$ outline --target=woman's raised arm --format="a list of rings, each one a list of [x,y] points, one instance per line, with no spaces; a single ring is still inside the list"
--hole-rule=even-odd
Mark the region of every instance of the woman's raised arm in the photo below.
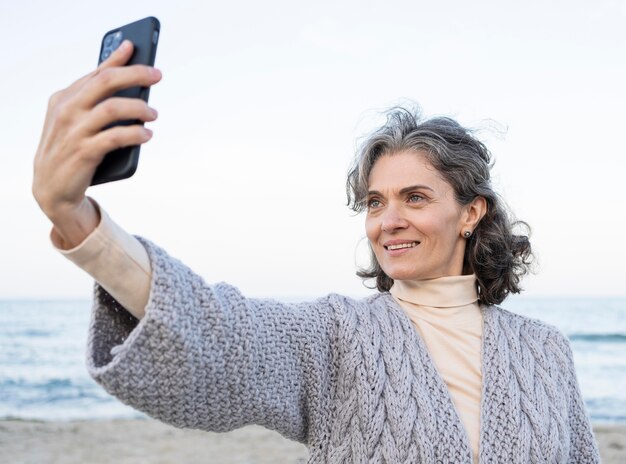
[[[288,438],[309,444],[321,440],[325,430],[321,418],[328,418],[330,413],[337,341],[335,307],[333,295],[306,303],[282,303],[274,300],[245,298],[236,288],[224,283],[210,285],[181,262],[147,239],[137,236],[149,254],[153,273],[146,315],[139,322],[127,312],[101,286],[95,284],[94,304],[89,332],[87,364],[90,375],[110,393],[125,403],[157,419],[175,426],[222,432],[252,424],[258,424],[279,432]]]

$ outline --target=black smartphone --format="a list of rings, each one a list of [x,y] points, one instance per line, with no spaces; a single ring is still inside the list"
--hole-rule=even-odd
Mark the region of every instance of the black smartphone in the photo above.
[[[119,47],[123,40],[128,39],[134,44],[134,52],[127,65],[141,64],[154,66],[156,51],[160,33],[160,23],[156,17],[148,17],[109,31],[104,35],[101,46],[98,64],[107,59],[110,54]],[[136,145],[117,149],[106,154],[101,163],[96,169],[90,185],[96,185],[128,178],[134,174],[138,165],[140,146]],[[150,88],[146,87],[132,87],[118,92],[113,95],[117,97],[140,98],[146,102],[148,101]],[[118,125],[144,124],[139,120],[127,120],[116,122],[104,128],[105,129]]]

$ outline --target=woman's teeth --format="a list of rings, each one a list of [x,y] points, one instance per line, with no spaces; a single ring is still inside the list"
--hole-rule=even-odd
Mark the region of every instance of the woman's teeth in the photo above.
[[[389,250],[393,250],[405,248],[409,248],[417,246],[418,242],[412,242],[410,243],[406,243],[394,245],[390,245],[386,248]]]

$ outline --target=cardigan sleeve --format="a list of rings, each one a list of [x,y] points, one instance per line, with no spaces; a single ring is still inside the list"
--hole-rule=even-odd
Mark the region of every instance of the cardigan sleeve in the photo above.
[[[94,282],[94,298],[88,336],[86,364],[89,374],[109,393],[124,403],[154,418],[177,427],[223,432],[251,424],[258,424],[277,431],[287,438],[306,444],[315,420],[328,414],[333,371],[334,315],[330,296],[306,303],[287,304],[268,299],[247,299],[234,287],[224,283],[210,285],[181,262],[147,239],[135,236],[146,247],[153,270],[146,315],[139,321],[128,312],[98,283]]]
[[[570,451],[568,464],[577,464],[600,463],[600,455],[598,445],[592,429],[590,420],[581,392],[576,372],[573,354],[569,340],[564,334],[557,330],[555,341],[559,351],[563,365],[563,372],[567,384],[568,394],[569,425],[570,431]]]

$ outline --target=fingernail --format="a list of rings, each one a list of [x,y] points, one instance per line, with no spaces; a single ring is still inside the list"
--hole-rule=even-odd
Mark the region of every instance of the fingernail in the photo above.
[[[151,107],[149,107],[149,111],[152,117],[156,118],[158,115],[158,114],[157,110]]]
[[[152,68],[151,71],[152,75],[156,78],[159,78],[159,80],[162,76],[162,74],[160,70],[156,68]]]
[[[127,39],[123,41],[119,47],[119,50],[125,52],[123,51],[127,51],[130,47],[131,42]]]

